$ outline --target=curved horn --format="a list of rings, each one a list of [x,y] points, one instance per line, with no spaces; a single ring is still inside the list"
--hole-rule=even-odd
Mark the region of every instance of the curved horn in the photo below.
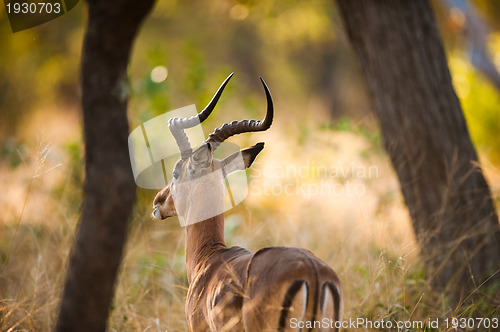
[[[224,89],[234,73],[231,73],[223,82],[220,86],[215,94],[209,103],[201,112],[194,116],[187,118],[169,118],[168,125],[170,130],[176,141],[181,153],[181,159],[186,159],[191,154],[192,150],[187,136],[184,131],[184,130],[195,126],[203,122],[211,113],[215,107]]]
[[[213,152],[223,141],[232,136],[243,133],[249,132],[264,131],[268,129],[271,125],[273,120],[273,115],[274,111],[272,98],[269,89],[261,76],[260,78],[262,83],[266,94],[267,104],[267,110],[265,118],[261,121],[251,120],[234,121],[229,124],[228,123],[224,124],[221,128],[217,128],[208,138],[205,142],[207,143],[211,143]]]

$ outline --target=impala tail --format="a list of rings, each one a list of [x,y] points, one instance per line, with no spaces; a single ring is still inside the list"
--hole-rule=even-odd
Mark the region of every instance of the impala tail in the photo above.
[[[282,308],[280,313],[278,327],[277,331],[339,331],[341,320],[341,294],[339,289],[334,282],[328,281],[322,283],[318,280],[317,285],[321,287],[318,298],[317,286],[313,293],[309,291],[309,283],[305,280],[296,280],[289,288],[283,301]],[[311,304],[308,300],[311,295],[315,299]]]
[[[257,252],[251,262],[248,270],[246,296],[243,308],[243,317],[244,325],[257,324],[260,331],[338,331],[342,313],[342,289],[338,278],[331,268],[321,261],[308,251],[297,248],[274,247],[264,249]],[[245,331],[254,331],[254,329],[245,329]],[[263,260],[267,264],[262,264]]]

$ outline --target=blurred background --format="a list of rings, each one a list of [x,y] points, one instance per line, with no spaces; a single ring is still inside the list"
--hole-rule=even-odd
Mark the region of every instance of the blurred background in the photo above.
[[[263,246],[288,245],[308,248],[338,271],[346,294],[345,318],[421,320],[452,315],[435,306],[435,297],[426,283],[409,218],[395,174],[383,147],[356,58],[350,49],[334,2],[325,0],[299,1],[189,1],[159,0],[136,39],[129,69],[129,118],[131,129],[158,115],[191,104],[203,109],[227,74],[235,73],[213,115],[203,124],[206,135],[223,123],[245,118],[260,119],[265,113],[265,96],[258,78],[262,75],[271,90],[275,104],[275,120],[269,132],[242,135],[230,139],[243,148],[263,140],[267,145],[248,174],[250,186],[248,199],[226,214],[226,242],[256,250]],[[54,325],[68,255],[79,218],[83,180],[83,149],[79,78],[80,60],[86,17],[85,3],[80,2],[76,8],[59,18],[35,28],[12,34],[5,11],[0,12],[0,277],[0,330],[49,331]],[[158,222],[149,218],[155,191],[138,189],[138,197],[110,320],[110,331],[185,331],[184,304],[187,286],[185,273],[183,230],[177,221]],[[471,64],[470,41],[467,33],[467,13],[451,3],[431,1],[448,57],[454,85],[496,202],[500,207],[500,94],[494,83]],[[493,64],[500,70],[500,3],[494,0],[476,0],[468,3],[488,32],[486,46]],[[499,309],[491,311],[491,303],[500,300],[485,290],[484,303],[478,303],[475,312],[499,316]]]

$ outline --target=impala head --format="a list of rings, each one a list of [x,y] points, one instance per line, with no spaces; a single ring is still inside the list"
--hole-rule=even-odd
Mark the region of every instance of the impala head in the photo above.
[[[264,87],[267,99],[267,112],[264,120],[260,121],[251,120],[235,121],[216,129],[200,147],[193,151],[184,130],[192,127],[204,121],[213,110],[224,89],[232,75],[232,73],[222,84],[206,108],[195,116],[188,118],[170,118],[169,123],[169,128],[176,141],[181,153],[181,157],[174,166],[172,179],[167,186],[156,195],[153,204],[153,217],[157,219],[164,219],[174,216],[183,216],[190,223],[201,221],[222,213],[224,194],[224,186],[223,181],[226,176],[234,172],[250,167],[258,154],[265,147],[263,142],[232,154],[222,160],[214,158],[213,153],[221,143],[231,136],[242,133],[267,130],[271,125],[273,117],[273,104],[269,89],[261,77],[261,81]]]

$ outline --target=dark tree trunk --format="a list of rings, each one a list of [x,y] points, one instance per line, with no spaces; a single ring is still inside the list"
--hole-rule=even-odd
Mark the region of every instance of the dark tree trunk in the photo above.
[[[139,25],[152,7],[154,0],[140,1],[129,0],[113,1],[92,1],[88,0],[88,24],[85,36],[82,57],[82,95],[86,165],[85,166],[86,176],[82,216],[72,250],[58,319],[55,331],[106,331],[108,315],[114,292],[114,285],[121,259],[127,231],[129,215],[135,200],[135,186],[128,153],[127,140],[129,131],[127,117],[127,66],[133,41]]]
[[[437,290],[444,291],[453,299],[469,295],[472,289],[500,269],[500,230],[497,216],[489,188],[479,166],[476,152],[471,142],[459,101],[453,89],[445,55],[432,12],[428,1],[400,0],[338,0],[342,18],[350,41],[359,58],[373,104],[373,108],[381,126],[385,145],[397,174],[403,195],[410,212],[414,229],[430,279]]]

